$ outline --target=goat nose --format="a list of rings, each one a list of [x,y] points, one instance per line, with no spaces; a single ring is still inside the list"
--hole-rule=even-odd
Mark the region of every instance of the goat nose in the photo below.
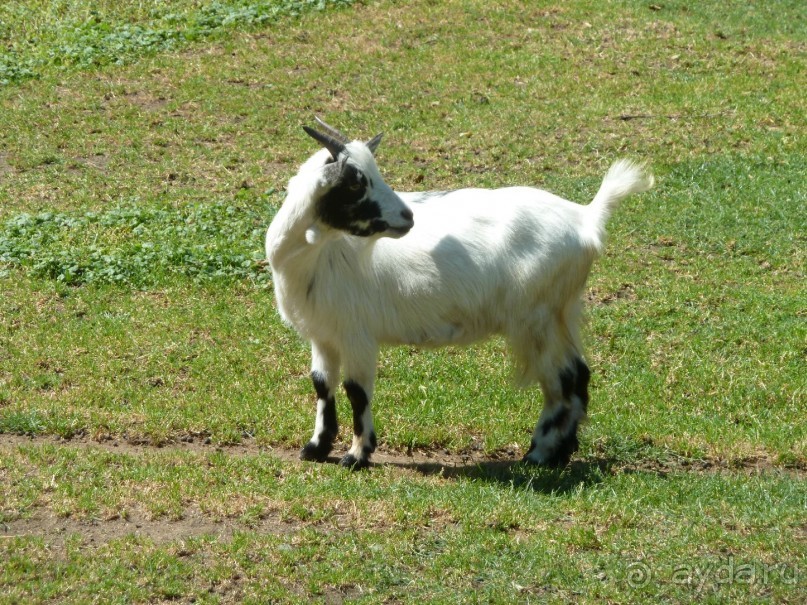
[[[414,216],[412,211],[408,208],[407,208],[401,211],[401,217],[408,221],[413,221]]]

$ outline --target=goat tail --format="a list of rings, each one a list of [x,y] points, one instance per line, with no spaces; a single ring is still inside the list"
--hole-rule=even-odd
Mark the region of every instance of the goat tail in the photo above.
[[[613,163],[604,178],[599,190],[593,200],[587,207],[585,212],[586,216],[582,234],[585,240],[598,252],[602,252],[605,241],[605,226],[609,217],[621,201],[632,194],[639,193],[649,190],[654,185],[654,178],[643,165],[624,158]]]

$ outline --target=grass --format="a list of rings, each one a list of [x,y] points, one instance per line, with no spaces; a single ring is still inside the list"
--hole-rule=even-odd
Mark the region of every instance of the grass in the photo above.
[[[247,248],[239,237],[251,222],[255,227],[253,235],[263,232],[259,227],[272,208],[249,195],[244,195],[244,205],[240,209],[231,203],[199,205],[182,209],[150,207],[146,208],[135,202],[100,212],[19,214],[5,224],[2,258],[7,264],[30,266],[32,276],[53,279],[70,287],[91,283],[122,284],[140,288],[153,286],[175,274],[192,277],[197,281],[252,277],[257,282],[269,280],[267,272],[260,262],[260,255]]]
[[[805,596],[804,471],[807,467],[804,266],[805,235],[803,56],[807,33],[799,3],[589,3],[378,2],[317,10],[319,3],[218,2],[90,3],[4,3],[0,13],[0,276],[0,588],[0,602],[345,602],[651,602],[801,602]],[[299,127],[317,114],[357,137],[386,131],[378,161],[389,183],[400,189],[536,184],[581,203],[591,199],[608,164],[621,155],[648,159],[657,177],[657,188],[626,203],[610,224],[608,252],[596,265],[588,290],[588,357],[593,370],[591,413],[575,463],[559,472],[509,464],[524,454],[541,396],[511,389],[505,345],[497,340],[468,349],[385,351],[381,357],[375,409],[382,452],[413,450],[436,461],[409,465],[405,455],[358,475],[288,459],[311,431],[313,412],[307,346],[278,321],[262,253],[262,233],[282,200],[285,182],[313,149]],[[338,410],[344,426],[350,412],[342,397]]]
[[[0,37],[8,50],[0,55],[0,84],[11,84],[38,77],[52,68],[64,69],[93,67],[112,64],[121,65],[156,52],[175,51],[197,41],[222,36],[235,27],[258,27],[306,10],[323,9],[329,5],[350,5],[352,0],[219,0],[203,3],[188,0],[116,3],[110,1],[90,3],[80,0],[65,0],[54,2],[9,2],[0,7]]]
[[[796,539],[806,492],[786,474],[750,475],[679,473],[664,476],[651,472],[624,473],[614,469],[580,465],[561,471],[467,469],[458,480],[383,466],[358,477],[333,465],[300,467],[266,454],[236,455],[174,451],[138,455],[50,446],[20,447],[2,458],[3,468],[17,469],[9,497],[20,507],[34,499],[60,516],[109,522],[139,512],[144,518],[130,520],[131,532],[95,547],[78,533],[66,532],[60,558],[47,568],[48,546],[33,538],[2,540],[11,597],[29,595],[29,584],[54,597],[68,590],[77,602],[93,597],[124,602],[178,598],[208,602],[235,600],[245,602],[327,600],[339,595],[352,600],[426,599],[441,602],[532,600],[568,601],[586,593],[591,599],[688,600],[695,596],[745,599],[751,596],[786,602],[797,593],[803,553]],[[174,541],[139,535],[136,529],[160,519],[175,520],[189,514],[186,502],[197,502],[203,516],[229,519],[234,528],[228,540],[201,535]]]

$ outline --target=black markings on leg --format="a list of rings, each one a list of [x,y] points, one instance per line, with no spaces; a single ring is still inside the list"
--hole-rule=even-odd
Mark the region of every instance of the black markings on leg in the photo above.
[[[370,462],[368,457],[357,459],[353,454],[347,453],[340,461],[340,465],[347,468],[351,470],[362,470],[370,466]]]
[[[524,460],[528,462],[539,462],[547,466],[560,467],[568,464],[572,455],[580,448],[577,434],[579,423],[586,413],[589,399],[588,392],[588,385],[590,378],[590,370],[583,360],[578,357],[558,374],[558,379],[560,384],[561,400],[555,403],[555,408],[540,422]],[[534,455],[535,449],[539,449],[540,456]]]
[[[335,399],[334,395],[330,394],[325,380],[321,373],[314,371],[312,374],[312,380],[316,392],[319,399],[325,401],[325,405],[323,411],[323,430],[319,438],[324,437],[332,443],[338,433],[338,423],[336,411]]]
[[[327,400],[330,394],[325,378],[319,371],[315,370],[311,372],[311,377],[316,394],[319,399]]]
[[[326,461],[328,456],[333,448],[333,443],[321,440],[318,443],[310,442],[301,449],[299,456],[301,460],[305,461],[322,462]]]
[[[344,388],[351,405],[353,413],[353,421],[354,435],[360,438],[363,436],[365,429],[363,419],[364,414],[368,406],[368,398],[362,386],[353,381],[349,380],[344,383]],[[365,450],[368,454],[375,450],[376,444],[376,437],[373,431],[369,436],[369,440],[371,444],[370,448],[365,446]]]
[[[589,399],[588,390],[588,386],[590,378],[590,372],[589,368],[581,358],[576,358],[575,361],[576,379],[575,386],[575,392],[581,402],[584,412],[588,411],[587,410]]]
[[[571,457],[579,448],[579,441],[577,435],[578,422],[573,422],[570,427],[570,432],[564,436],[560,437],[551,453],[539,462],[530,456],[539,445],[532,440],[529,450],[521,460],[528,464],[534,464],[538,463],[544,466],[558,468],[566,466],[570,461]]]
[[[541,432],[544,437],[554,428],[561,432],[569,417],[569,409],[565,405],[561,404],[553,415],[543,421],[541,425]]]
[[[363,387],[355,381],[347,380],[343,385],[352,408],[353,416],[353,429],[355,438],[364,441],[366,428],[364,424],[364,416],[369,404],[367,395]],[[370,454],[375,451],[377,443],[375,432],[371,428],[366,440],[369,444],[362,447],[362,454],[360,458],[351,453],[346,454],[340,462],[341,465],[356,470],[368,468]]]
[[[325,378],[321,373],[315,370],[311,373],[312,380],[318,399],[318,414],[322,414],[320,430],[315,439],[310,442],[300,451],[300,460],[321,462],[326,460],[333,448],[333,444],[338,434],[338,423],[334,396],[330,395]],[[319,400],[325,402],[321,410],[319,408]]]
[[[590,378],[590,371],[588,367],[580,357],[574,359],[573,365],[564,369],[559,375],[563,399],[567,401],[574,395],[580,399],[584,412],[587,408],[589,398],[588,393],[588,385]]]
[[[550,467],[562,467],[568,465],[572,455],[579,449],[579,441],[577,435],[578,422],[574,422],[566,435],[561,438],[552,454],[547,459],[544,464]]]
[[[581,358],[577,356],[571,366],[563,370],[559,376],[563,398],[563,407],[561,412],[556,414],[543,425],[542,429],[544,436],[555,426],[561,436],[546,464],[550,466],[564,466],[568,464],[572,455],[580,448],[577,433],[580,417],[576,417],[569,423],[569,417],[573,410],[573,403],[572,398],[576,397],[582,409],[582,417],[586,413],[589,401],[588,386],[590,378],[590,370]]]
[[[343,385],[352,408],[353,414],[353,419],[354,435],[361,436],[364,430],[362,417],[368,404],[368,400],[364,389],[356,382],[348,380]]]
[[[575,391],[576,379],[576,371],[574,367],[568,367],[560,372],[559,377],[563,399],[568,400]]]

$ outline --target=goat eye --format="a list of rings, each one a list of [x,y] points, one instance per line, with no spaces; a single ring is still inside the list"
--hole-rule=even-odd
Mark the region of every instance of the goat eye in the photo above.
[[[359,182],[349,185],[349,190],[352,191],[358,191],[360,190],[362,186]]]

